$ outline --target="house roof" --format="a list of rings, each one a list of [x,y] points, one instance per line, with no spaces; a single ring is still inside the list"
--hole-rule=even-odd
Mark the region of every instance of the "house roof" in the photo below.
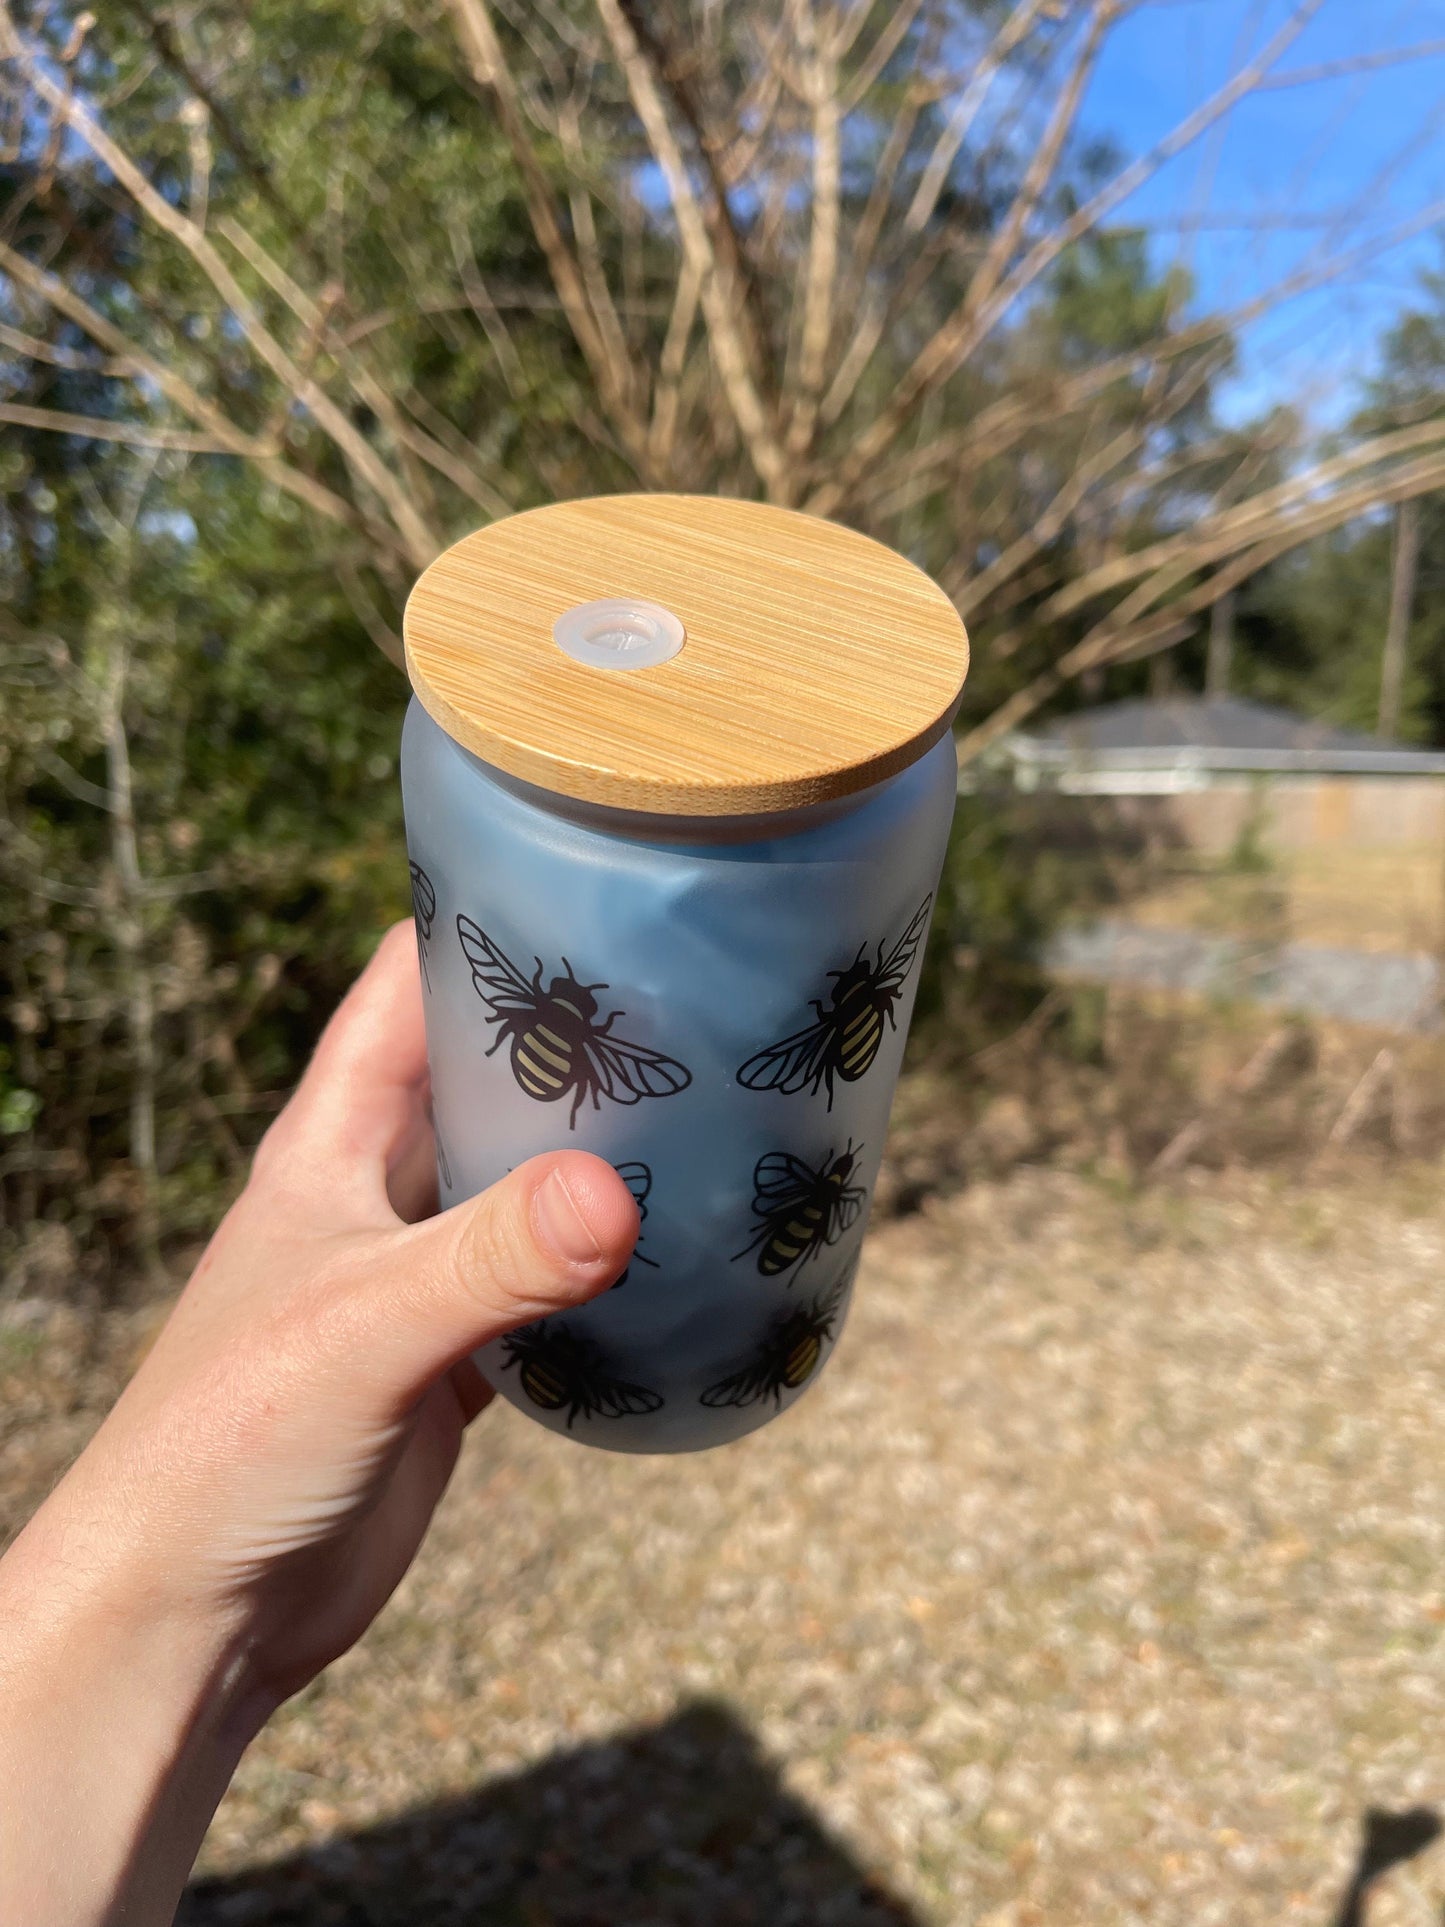
[[[1360,732],[1332,728],[1283,708],[1230,697],[1183,697],[1117,702],[1063,717],[1045,733],[1081,750],[1198,747],[1261,750],[1337,749],[1375,751],[1386,746]]]
[[[1324,773],[1445,774],[1445,753],[1412,748],[1304,718],[1285,708],[1231,697],[1184,697],[1111,703],[1063,717],[1037,733],[1015,735],[1008,749],[1015,760],[1038,768],[1288,770]]]

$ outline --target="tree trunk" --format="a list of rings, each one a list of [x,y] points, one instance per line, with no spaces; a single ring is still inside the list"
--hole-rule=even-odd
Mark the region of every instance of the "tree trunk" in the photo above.
[[[1376,734],[1381,739],[1391,740],[1398,734],[1410,619],[1414,598],[1419,548],[1419,502],[1413,497],[1402,502],[1397,512],[1392,583],[1388,621],[1382,659],[1380,693]]]
[[[1212,698],[1227,696],[1229,689],[1233,652],[1235,599],[1233,590],[1227,590],[1212,604],[1206,663],[1205,695]]]
[[[161,1273],[156,1127],[157,1062],[153,984],[145,946],[144,881],[140,867],[133,794],[132,771],[124,709],[129,666],[129,644],[123,632],[114,644],[105,689],[103,727],[107,764],[112,855],[118,892],[113,935],[121,962],[132,1056],[130,1107],[130,1160],[140,1186],[135,1226],[143,1262],[153,1279]]]

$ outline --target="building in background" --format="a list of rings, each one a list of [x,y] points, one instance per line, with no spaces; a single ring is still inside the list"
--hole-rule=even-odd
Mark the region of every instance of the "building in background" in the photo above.
[[[1137,826],[1211,854],[1226,854],[1248,836],[1282,852],[1325,846],[1379,848],[1445,844],[1445,752],[1416,749],[1310,721],[1283,708],[1227,697],[1180,697],[1121,702],[1075,713],[1036,733],[1016,733],[1001,747],[1001,756],[1020,789],[1109,798]]]

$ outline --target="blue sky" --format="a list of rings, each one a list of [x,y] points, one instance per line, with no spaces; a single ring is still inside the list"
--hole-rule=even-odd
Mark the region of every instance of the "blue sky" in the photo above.
[[[1208,134],[1163,168],[1115,217],[1149,224],[1159,263],[1186,256],[1207,306],[1233,306],[1275,281],[1332,238],[1331,222],[1344,215],[1339,231],[1359,241],[1445,198],[1445,49],[1430,58],[1253,95],[1235,109],[1220,136]],[[1390,318],[1416,297],[1419,268],[1441,262],[1441,227],[1421,235],[1314,293],[1294,298],[1245,333],[1241,372],[1226,400],[1227,412],[1242,417],[1278,398],[1302,398],[1314,421],[1324,425],[1348,410]],[[1087,131],[1112,134],[1129,157],[1148,149],[1237,69],[1244,54],[1263,45],[1293,10],[1288,0],[1152,0],[1114,30],[1086,98],[1082,119]],[[1322,10],[1278,62],[1282,73],[1445,38],[1445,0],[1324,0]],[[1204,211],[1209,222],[1188,235],[1179,222]]]

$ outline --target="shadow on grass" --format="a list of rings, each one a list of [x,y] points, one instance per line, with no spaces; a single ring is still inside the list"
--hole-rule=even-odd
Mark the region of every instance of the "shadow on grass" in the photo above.
[[[432,1927],[838,1927],[918,1927],[914,1914],[852,1860],[809,1811],[785,1790],[752,1736],[724,1706],[705,1702],[685,1707],[665,1723],[555,1756],[533,1769],[257,1869],[192,1886],[177,1917],[177,1927]]]
[[[1394,1867],[1418,1855],[1438,1838],[1443,1828],[1440,1818],[1429,1808],[1419,1807],[1396,1812],[1370,1808],[1365,1813],[1357,1862],[1335,1918],[1334,1927],[1366,1927],[1368,1896],[1375,1882]]]

